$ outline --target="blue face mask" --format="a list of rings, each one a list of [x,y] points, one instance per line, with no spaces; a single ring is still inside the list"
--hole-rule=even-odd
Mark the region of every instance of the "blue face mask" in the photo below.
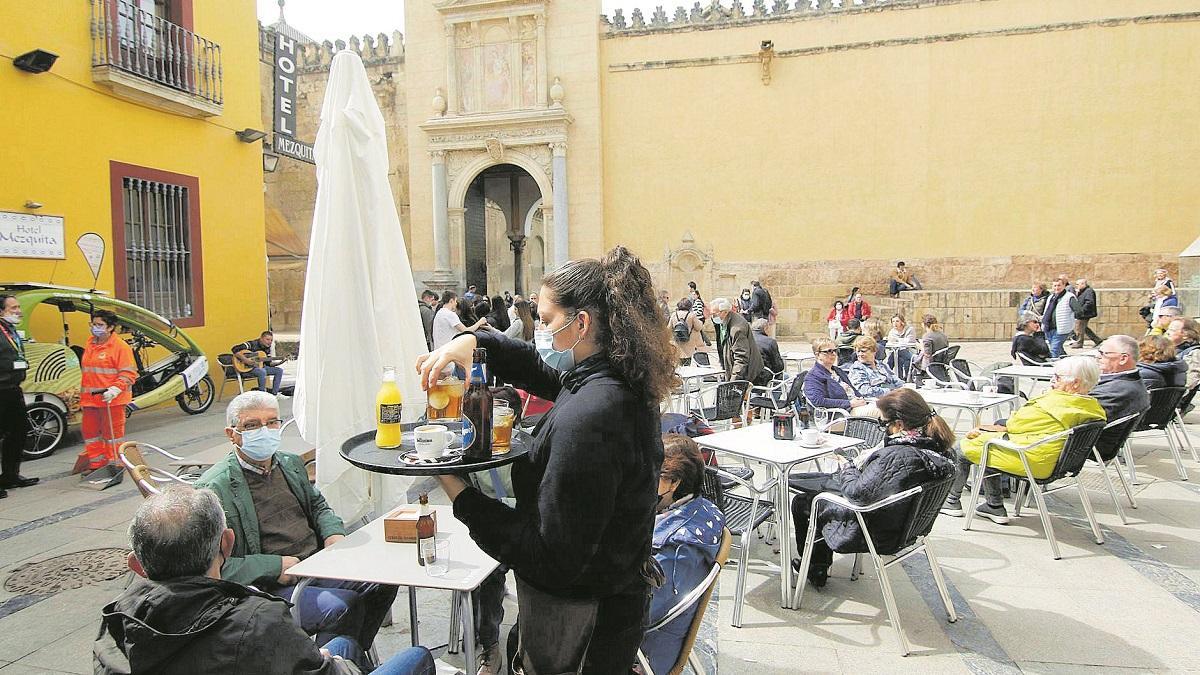
[[[97,326],[91,326],[91,332],[94,337],[99,340],[106,338],[108,335],[108,331],[106,328]]]
[[[257,429],[241,432],[242,442],[240,449],[249,459],[256,461],[265,461],[271,458],[276,452],[281,442],[282,429],[271,429],[265,426]]]
[[[575,366],[573,349],[582,339],[582,335],[570,348],[563,350],[556,350],[553,346],[553,337],[571,325],[579,315],[575,315],[567,324],[552,332],[543,330],[535,333],[535,345],[540,356],[545,363],[552,368],[561,372],[565,372],[570,370]]]

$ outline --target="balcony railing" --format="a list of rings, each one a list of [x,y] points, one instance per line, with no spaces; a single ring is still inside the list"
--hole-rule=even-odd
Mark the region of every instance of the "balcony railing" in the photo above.
[[[219,45],[141,8],[136,0],[90,0],[91,9],[92,63],[97,80],[129,86],[129,77],[167,87],[166,98],[178,100],[180,93],[194,99],[199,108],[216,110],[208,114],[217,114],[223,101],[221,49]],[[144,87],[133,86],[142,93],[151,93]]]

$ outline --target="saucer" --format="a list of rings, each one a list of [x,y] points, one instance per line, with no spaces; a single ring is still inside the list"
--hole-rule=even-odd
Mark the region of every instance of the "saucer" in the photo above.
[[[800,447],[808,449],[814,449],[824,446],[827,440],[827,436],[825,434],[821,434],[815,444],[811,445],[804,443],[801,438],[797,437],[796,442]]]
[[[441,457],[435,458],[419,458],[416,454],[416,450],[409,450],[400,454],[399,459],[400,463],[410,466],[431,466],[446,465],[458,462],[462,460],[462,455],[461,450],[450,450],[444,453]]]

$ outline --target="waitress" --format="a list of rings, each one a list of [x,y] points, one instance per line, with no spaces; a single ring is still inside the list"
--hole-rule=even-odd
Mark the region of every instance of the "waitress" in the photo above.
[[[124,406],[132,401],[131,389],[137,377],[137,370],[131,346],[115,335],[118,324],[117,316],[109,310],[96,310],[91,316],[91,336],[86,345],[82,358],[81,403],[83,415],[81,428],[86,447],[77,459],[73,473],[92,471],[117,461],[117,449],[124,435],[125,419]]]
[[[22,320],[22,311],[19,301],[12,295],[0,294],[0,470],[0,499],[7,496],[7,489],[31,486],[38,482],[38,478],[25,478],[18,473],[29,429],[29,425],[21,383],[25,378],[28,370],[23,341],[17,331],[17,326]]]
[[[658,405],[669,393],[674,377],[675,355],[661,317],[649,273],[629,250],[617,246],[602,259],[574,260],[544,278],[537,309],[546,330],[535,337],[536,347],[491,331],[460,334],[443,347],[417,360],[423,389],[435,384],[439,372],[449,365],[469,366],[475,347],[487,349],[492,376],[556,403],[535,429],[531,452],[514,463],[512,473],[515,509],[484,495],[454,475],[439,477],[458,518],[467,525],[474,540],[489,555],[513,569],[517,578],[519,647],[518,656],[527,673],[628,673],[642,639],[650,587],[644,570],[650,556],[659,473],[663,455]]]

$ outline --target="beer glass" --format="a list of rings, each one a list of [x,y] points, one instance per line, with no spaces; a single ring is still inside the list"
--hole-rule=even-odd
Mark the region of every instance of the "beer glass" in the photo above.
[[[509,451],[511,444],[511,438],[515,416],[514,410],[502,401],[497,401],[493,407],[492,427],[493,449],[493,454],[502,454]]]
[[[462,412],[462,400],[464,393],[464,382],[452,375],[438,381],[435,385],[428,390],[427,420],[431,421],[438,420],[460,420]]]

